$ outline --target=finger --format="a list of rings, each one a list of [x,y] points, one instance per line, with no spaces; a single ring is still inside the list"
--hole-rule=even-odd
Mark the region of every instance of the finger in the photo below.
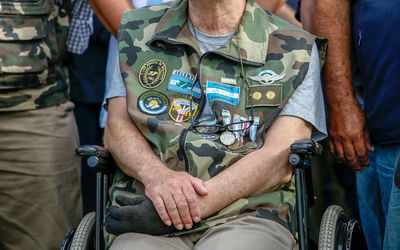
[[[182,230],[183,228],[183,223],[180,217],[179,212],[174,199],[172,196],[173,195],[166,195],[162,197],[168,214],[172,221],[172,223],[178,230]]]
[[[360,165],[362,166],[360,167],[368,167],[369,165],[369,160],[368,153],[366,145],[366,141],[363,139],[366,137],[363,137],[358,140],[354,141],[353,142],[354,148]]]
[[[172,222],[170,216],[169,216],[163,199],[159,196],[154,199],[152,199],[152,200],[154,207],[162,221],[168,226],[172,226]]]
[[[186,198],[188,204],[191,217],[194,222],[199,222],[201,217],[200,210],[198,203],[197,197],[195,191],[192,187],[188,186],[190,187],[186,187],[182,190]]]
[[[115,201],[120,205],[122,206],[133,205],[138,205],[144,200],[139,197],[131,198],[133,197],[128,197],[124,195],[120,195],[120,194],[115,197]]]
[[[361,172],[361,167],[356,156],[353,144],[349,143],[347,143],[342,147],[344,148],[345,160],[346,164],[352,167],[353,169],[356,173]]]
[[[330,138],[328,141],[328,145],[330,153],[334,156],[336,157],[336,155],[334,143]]]
[[[190,229],[192,226],[192,219],[191,214],[189,209],[189,205],[186,197],[183,192],[175,192],[173,196],[179,212],[179,215],[183,224],[186,229]],[[194,189],[193,192],[194,194]]]
[[[118,235],[124,233],[123,226],[120,221],[116,219],[109,215],[107,215],[105,221],[105,227],[107,232],[111,234]]]
[[[199,196],[204,196],[208,194],[208,190],[206,189],[204,181],[198,178],[191,176],[190,175],[191,182],[193,187],[197,194],[201,195]]]
[[[364,135],[365,137],[366,144],[368,151],[372,152],[375,151],[375,148],[374,148],[372,143],[371,143],[369,131],[367,129]]]
[[[335,141],[334,144],[334,149],[335,155],[334,155],[337,160],[337,161],[342,162],[346,161],[345,160],[343,149],[343,147],[341,143],[337,141]]]

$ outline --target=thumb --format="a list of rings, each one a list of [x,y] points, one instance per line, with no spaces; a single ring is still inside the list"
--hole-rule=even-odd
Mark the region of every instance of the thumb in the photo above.
[[[197,194],[201,196],[204,196],[208,194],[208,190],[206,189],[204,181],[198,178],[191,176],[191,181],[192,185],[194,188]]]
[[[370,135],[368,130],[366,130],[365,134],[365,138],[366,146],[368,150],[368,151],[373,152],[371,151],[375,151],[375,149],[372,144],[370,139]]]
[[[119,194],[115,197],[115,201],[120,205],[122,206],[133,205],[138,205],[144,200],[140,197],[134,197],[134,198]]]

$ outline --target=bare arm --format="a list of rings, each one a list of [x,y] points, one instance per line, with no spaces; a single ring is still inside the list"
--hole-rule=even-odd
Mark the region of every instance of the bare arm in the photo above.
[[[98,18],[107,29],[109,31],[116,37],[117,37],[118,30],[120,22],[124,13],[124,12],[135,9],[130,0],[115,0],[111,1],[107,0],[89,0],[93,10]]]
[[[256,0],[257,3],[263,8],[275,14],[286,2],[286,0]]]
[[[109,100],[109,114],[107,124],[105,131],[104,140],[105,147],[110,151],[121,169],[124,173],[137,179],[144,184],[146,194],[152,201],[158,213],[165,224],[169,225],[173,224],[177,229],[190,228],[192,225],[192,221],[198,222],[200,219],[200,212],[196,194],[203,195],[207,194],[203,181],[190,175],[185,172],[176,172],[166,167],[159,158],[155,155],[146,139],[141,133],[130,119],[126,109],[126,97],[117,97]]]
[[[287,4],[283,4],[280,9],[277,10],[276,15],[286,20],[292,24],[298,26],[296,27],[302,28],[302,24],[296,19],[295,14],[296,14],[294,10]]]
[[[358,172],[369,165],[369,160],[367,152],[373,150],[367,129],[365,116],[354,95],[351,76],[350,49],[351,36],[350,27],[350,0],[303,0],[301,12],[303,27],[312,33],[329,39],[329,44],[326,61],[323,72],[323,79],[325,95],[325,99],[327,104],[327,118],[329,137],[329,147],[332,154],[334,154],[339,161],[343,161],[352,167],[354,171]]]
[[[292,173],[292,168],[288,162],[288,157],[290,153],[290,145],[294,142],[301,139],[306,139],[311,137],[311,125],[300,118],[289,116],[280,116],[273,124],[266,134],[266,142],[262,148],[247,155],[239,161],[206,182],[206,186],[207,190],[215,190],[207,195],[199,198],[201,209],[201,214],[203,218],[207,217],[216,212],[222,209],[233,202],[241,198],[250,197],[255,195],[273,191],[282,184],[286,183],[290,180]]]

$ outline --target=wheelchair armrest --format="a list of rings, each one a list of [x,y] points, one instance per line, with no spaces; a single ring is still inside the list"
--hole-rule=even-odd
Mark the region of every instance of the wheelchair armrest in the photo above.
[[[108,150],[103,147],[95,145],[82,145],[77,148],[76,149],[76,155],[87,162],[88,166],[93,168],[98,172],[108,173],[112,173],[115,169],[116,168],[116,164],[111,154]]]
[[[323,148],[319,143],[312,139],[305,139],[307,140],[303,140],[297,141],[290,146],[291,152],[302,156],[321,155],[323,151]]]

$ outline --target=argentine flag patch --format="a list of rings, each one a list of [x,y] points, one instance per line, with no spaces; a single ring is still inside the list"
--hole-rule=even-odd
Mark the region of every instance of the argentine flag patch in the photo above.
[[[233,86],[220,83],[217,82],[207,81],[206,90],[206,96],[208,101],[212,101],[215,100],[225,102],[230,104],[235,105],[239,104],[240,88],[240,87]]]
[[[192,87],[193,85],[194,80],[194,76],[192,74],[179,70],[174,70],[171,76],[168,87],[169,90],[177,91],[189,95],[191,90],[192,89],[192,90],[193,97],[198,98],[200,98],[201,91],[200,87],[198,83],[197,82],[193,88]]]

